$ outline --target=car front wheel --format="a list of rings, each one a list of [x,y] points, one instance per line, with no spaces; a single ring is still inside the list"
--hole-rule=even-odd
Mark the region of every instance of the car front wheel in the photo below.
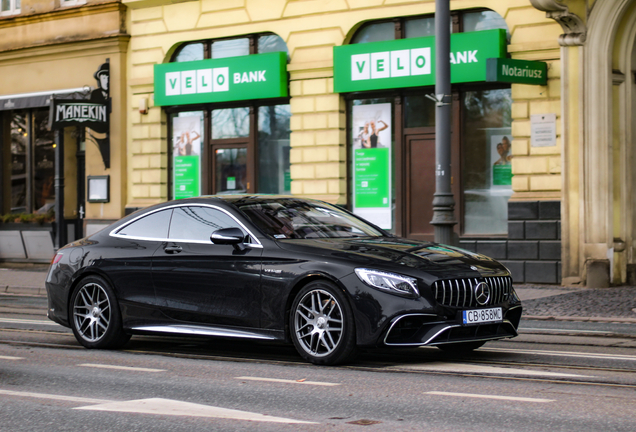
[[[299,354],[306,360],[312,363],[322,365],[333,365],[346,362],[353,357],[355,350],[355,330],[353,316],[349,305],[341,291],[334,285],[326,281],[314,281],[305,286],[298,294],[293,302],[290,314],[290,326],[291,338]]]
[[[123,330],[121,316],[116,298],[113,290],[103,278],[96,276],[88,276],[77,285],[72,295],[70,317],[71,327],[75,336],[79,343],[88,348],[116,349],[122,347],[131,338]]]

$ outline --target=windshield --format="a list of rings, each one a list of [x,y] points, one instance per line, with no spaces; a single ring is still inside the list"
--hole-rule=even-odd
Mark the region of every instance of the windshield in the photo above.
[[[240,204],[236,203],[240,210],[257,226],[265,233],[277,239],[336,238],[371,237],[386,236],[384,232],[370,225],[364,221],[337,208],[328,204],[319,202],[310,202],[291,198]]]

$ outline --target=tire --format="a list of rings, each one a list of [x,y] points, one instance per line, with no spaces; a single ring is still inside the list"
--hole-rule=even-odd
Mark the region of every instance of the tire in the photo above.
[[[456,354],[468,353],[479,348],[485,344],[485,341],[478,341],[474,342],[469,342],[455,343],[439,345],[437,347],[441,350],[449,353]]]
[[[317,365],[334,365],[344,363],[352,359],[356,350],[355,325],[352,311],[343,293],[329,281],[311,281],[295,297],[290,313],[290,336],[298,353],[306,360]]]
[[[87,348],[106,349],[115,349],[120,348],[126,344],[131,337],[123,331],[121,315],[114,291],[104,279],[98,276],[88,276],[80,281],[73,292],[70,304],[69,319],[73,333],[80,344]]]

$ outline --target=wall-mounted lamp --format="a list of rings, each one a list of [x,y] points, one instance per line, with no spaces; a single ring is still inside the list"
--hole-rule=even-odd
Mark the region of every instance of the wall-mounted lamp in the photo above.
[[[139,102],[139,110],[140,114],[147,114],[148,112],[148,98],[146,97],[142,97]]]
[[[110,188],[109,175],[105,175],[103,176],[88,176],[87,181],[87,201],[91,203],[108,203],[110,200]]]

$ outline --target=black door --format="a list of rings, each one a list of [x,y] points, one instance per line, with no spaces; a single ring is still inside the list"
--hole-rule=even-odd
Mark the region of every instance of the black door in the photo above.
[[[168,240],[155,253],[153,260],[153,278],[159,304],[170,318],[185,322],[225,326],[258,327],[260,323],[260,284],[262,248],[250,247],[240,251],[229,245],[216,245],[211,243],[210,234],[220,228],[237,227],[242,228],[233,218],[219,208],[208,206],[182,206],[174,209]]]

